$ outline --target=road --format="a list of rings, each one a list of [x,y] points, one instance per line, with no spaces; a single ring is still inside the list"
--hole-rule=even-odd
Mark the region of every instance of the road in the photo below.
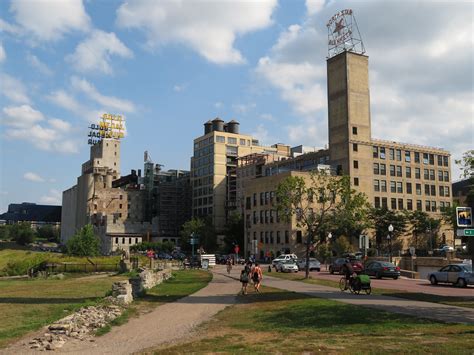
[[[441,296],[468,297],[474,297],[474,286],[470,286],[466,288],[455,287],[449,284],[444,285],[440,284],[434,286],[430,284],[428,280],[400,278],[396,280],[390,279],[379,279],[371,278],[371,283],[372,287],[377,288],[390,289],[411,292],[417,292]],[[317,279],[330,280],[338,282],[342,275],[332,275],[328,272],[323,270],[319,272],[314,271],[310,272],[311,277]],[[299,273],[303,273],[301,270]]]

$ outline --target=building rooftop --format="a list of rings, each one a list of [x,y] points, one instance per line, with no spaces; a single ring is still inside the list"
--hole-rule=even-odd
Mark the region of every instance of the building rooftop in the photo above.
[[[4,220],[17,222],[22,221],[49,222],[61,222],[61,206],[47,205],[38,205],[34,203],[24,203],[18,204],[9,204],[7,213],[0,214],[0,220]]]
[[[445,150],[446,149],[436,147],[421,145],[409,143],[400,142],[385,140],[373,138],[370,140],[374,143],[379,143],[385,145],[402,146],[406,147],[410,147],[414,149],[423,150],[437,151],[441,151],[445,153],[450,154],[449,151]]]

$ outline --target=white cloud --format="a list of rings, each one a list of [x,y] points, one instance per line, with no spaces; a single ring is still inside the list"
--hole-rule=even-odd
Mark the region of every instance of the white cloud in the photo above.
[[[259,124],[256,129],[256,131],[251,134],[254,137],[258,139],[260,144],[263,145],[268,144],[271,139],[268,129],[267,130],[263,124]]]
[[[9,23],[0,18],[0,32],[5,32],[13,35],[17,35],[21,33],[22,32],[20,27],[16,26]]]
[[[61,120],[62,119],[52,118],[54,119],[49,119],[48,122],[51,127],[57,131],[64,132],[69,132],[71,129],[71,124],[68,122]]]
[[[312,15],[318,12],[324,7],[325,1],[326,0],[305,0],[305,3],[307,10],[308,15]]]
[[[259,117],[264,120],[269,121],[275,121],[275,117],[273,117],[273,115],[268,113],[264,113],[259,116]]]
[[[6,53],[3,46],[2,42],[0,42],[0,63],[4,62],[6,58]]]
[[[66,34],[72,31],[87,31],[90,26],[90,19],[85,10],[82,0],[70,0],[66,1],[50,0],[33,1],[29,0],[12,0],[10,9],[14,14],[16,22],[20,25],[36,39],[43,41],[52,41],[60,39]]]
[[[256,103],[251,103],[247,104],[234,104],[232,105],[232,109],[237,113],[243,115],[245,115],[250,111],[256,108]]]
[[[143,30],[146,34],[148,47],[154,47],[174,42],[189,47],[211,62],[221,64],[237,64],[245,62],[243,56],[234,46],[234,42],[237,36],[266,28],[272,24],[271,14],[277,5],[277,0],[262,0],[257,2],[249,1],[191,1],[187,2],[179,1],[166,1],[162,2],[137,0],[131,0],[121,5],[117,12],[117,24],[123,28],[137,28]]]
[[[47,98],[49,100],[58,106],[59,106],[73,112],[80,112],[82,107],[81,106],[76,100],[74,97],[67,93],[63,90],[57,90],[48,95]]]
[[[135,111],[135,106],[130,100],[121,99],[111,96],[107,96],[103,95],[90,83],[86,80],[73,76],[71,79],[71,83],[73,88],[82,92],[88,96],[91,99],[104,106],[108,109],[116,110],[119,112],[131,112]]]
[[[184,83],[180,84],[175,84],[173,88],[174,91],[177,92],[181,92],[185,90],[188,86],[188,84],[187,83]]]
[[[19,80],[7,74],[0,73],[0,81],[1,83],[0,88],[0,92],[6,97],[10,100],[16,103],[30,103],[30,99],[27,94],[26,89],[23,83]]]
[[[43,120],[44,120],[44,116],[41,112],[34,109],[28,105],[23,105],[19,106],[11,106],[3,108],[3,114],[6,116],[1,120],[3,124],[13,127],[22,128],[27,128]]]
[[[45,204],[54,205],[61,205],[62,203],[62,196],[61,192],[55,189],[50,189],[47,195],[43,195],[40,199],[40,202]]]
[[[23,176],[24,179],[29,181],[36,182],[45,182],[45,179],[39,175],[35,173],[31,172],[26,172]]]
[[[52,75],[53,71],[44,63],[40,60],[39,60],[37,56],[33,55],[30,53],[28,53],[26,58],[29,64],[33,67],[37,69],[43,74],[48,75]]]
[[[66,57],[66,60],[70,62],[78,72],[91,72],[98,71],[107,74],[112,74],[113,72],[110,64],[111,58],[114,55],[125,58],[129,58],[133,57],[133,52],[121,42],[114,33],[109,33],[99,30],[94,30],[87,38],[77,45],[74,53]]]
[[[216,102],[215,101],[214,106],[216,109],[220,109],[224,107],[224,104],[221,102]]]

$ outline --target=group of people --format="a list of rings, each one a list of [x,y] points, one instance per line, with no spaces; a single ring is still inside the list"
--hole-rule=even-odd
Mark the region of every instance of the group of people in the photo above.
[[[240,275],[240,281],[242,285],[242,289],[241,291],[243,295],[247,295],[247,288],[250,281],[252,281],[254,286],[255,292],[260,293],[260,288],[263,277],[262,269],[258,263],[253,264],[251,261],[246,262],[242,271]]]

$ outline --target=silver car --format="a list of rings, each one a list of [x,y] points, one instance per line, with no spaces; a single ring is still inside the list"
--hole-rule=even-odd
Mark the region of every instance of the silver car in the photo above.
[[[283,272],[298,272],[298,267],[295,261],[293,260],[286,260],[284,261],[279,262],[275,265],[275,269],[278,273],[278,271]]]
[[[321,268],[320,262],[317,259],[313,258],[309,258],[309,269],[310,271],[315,270],[319,272]],[[298,260],[297,265],[299,270],[305,270],[306,266],[306,259],[301,259],[303,260]]]
[[[451,283],[460,287],[465,287],[468,285],[474,285],[474,274],[472,271],[472,266],[467,264],[452,264],[445,266],[438,271],[428,274],[428,278],[433,286],[439,283]]]

